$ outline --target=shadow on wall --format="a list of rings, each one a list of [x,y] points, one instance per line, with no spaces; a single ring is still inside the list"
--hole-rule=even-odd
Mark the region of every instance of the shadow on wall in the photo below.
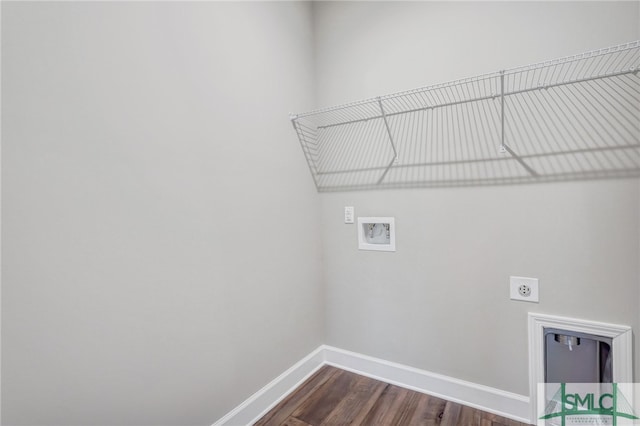
[[[638,177],[640,173],[640,40],[621,45],[542,63],[394,94],[291,116],[292,121],[319,192],[391,188],[468,186],[534,183],[538,182]]]

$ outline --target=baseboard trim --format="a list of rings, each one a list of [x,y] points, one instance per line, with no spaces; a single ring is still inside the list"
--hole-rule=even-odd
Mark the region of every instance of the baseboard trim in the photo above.
[[[325,346],[325,363],[359,374],[409,389],[465,405],[508,418],[525,423],[530,423],[529,414],[530,414],[529,397],[462,380],[388,361],[341,349]]]
[[[462,404],[524,423],[530,423],[530,401],[529,397],[442,375],[326,345],[322,345],[306,357],[256,393],[228,414],[216,422],[213,426],[232,425],[251,425],[281,401],[323,365],[329,365],[419,392]]]
[[[214,423],[213,426],[232,425],[249,425],[253,424],[311,376],[315,372],[324,365],[324,347],[320,346],[315,350],[269,383],[246,400],[226,415]]]

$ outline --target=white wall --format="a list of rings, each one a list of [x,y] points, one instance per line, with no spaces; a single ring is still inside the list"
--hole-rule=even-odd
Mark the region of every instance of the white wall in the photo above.
[[[213,422],[324,341],[318,199],[287,115],[293,108],[313,108],[312,7],[306,3],[211,3],[124,2],[2,3],[2,101],[3,119],[2,196],[3,200],[2,405],[3,425],[205,425]]]
[[[532,311],[626,324],[638,329],[639,272],[638,267],[639,200],[638,181],[629,180],[473,188],[380,191],[322,194],[322,211],[327,299],[327,344],[517,393],[528,395],[527,312]],[[639,39],[638,2],[500,2],[448,3],[426,2],[324,2],[315,4],[317,99],[320,107],[514,67]],[[356,216],[396,216],[397,253],[357,251],[356,226],[343,224],[343,206],[355,206]],[[513,274],[540,278],[541,303],[537,305],[508,301],[508,277]],[[636,371],[640,347],[636,338]]]
[[[2,308],[2,418],[4,424],[209,425],[322,342],[514,392],[527,394],[526,311],[531,310],[627,324],[639,329],[640,185],[632,180],[499,187],[358,192],[317,195],[286,114],[539,61],[640,38],[638,3],[350,3],[2,3],[2,202],[3,287]],[[355,205],[357,215],[392,215],[398,222],[398,253],[358,252],[355,226],[342,224],[342,207]],[[541,281],[541,304],[532,306],[507,300],[508,275],[537,276]]]

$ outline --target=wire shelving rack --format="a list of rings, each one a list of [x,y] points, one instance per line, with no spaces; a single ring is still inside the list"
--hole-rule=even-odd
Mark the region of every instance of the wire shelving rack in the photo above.
[[[640,40],[624,44],[530,65],[359,101],[290,116],[317,188],[319,192],[389,188],[494,185],[569,180],[639,177],[640,171]]]

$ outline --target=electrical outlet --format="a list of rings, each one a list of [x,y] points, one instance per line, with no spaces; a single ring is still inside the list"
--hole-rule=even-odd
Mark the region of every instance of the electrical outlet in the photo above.
[[[350,224],[354,223],[354,207],[352,206],[345,206],[344,209],[344,223]]]
[[[524,297],[529,297],[531,293],[531,288],[529,285],[525,284],[520,284],[518,287],[518,291],[521,296]]]
[[[537,303],[539,302],[539,294],[538,279],[534,278],[511,276],[510,279],[510,299],[515,300]]]

